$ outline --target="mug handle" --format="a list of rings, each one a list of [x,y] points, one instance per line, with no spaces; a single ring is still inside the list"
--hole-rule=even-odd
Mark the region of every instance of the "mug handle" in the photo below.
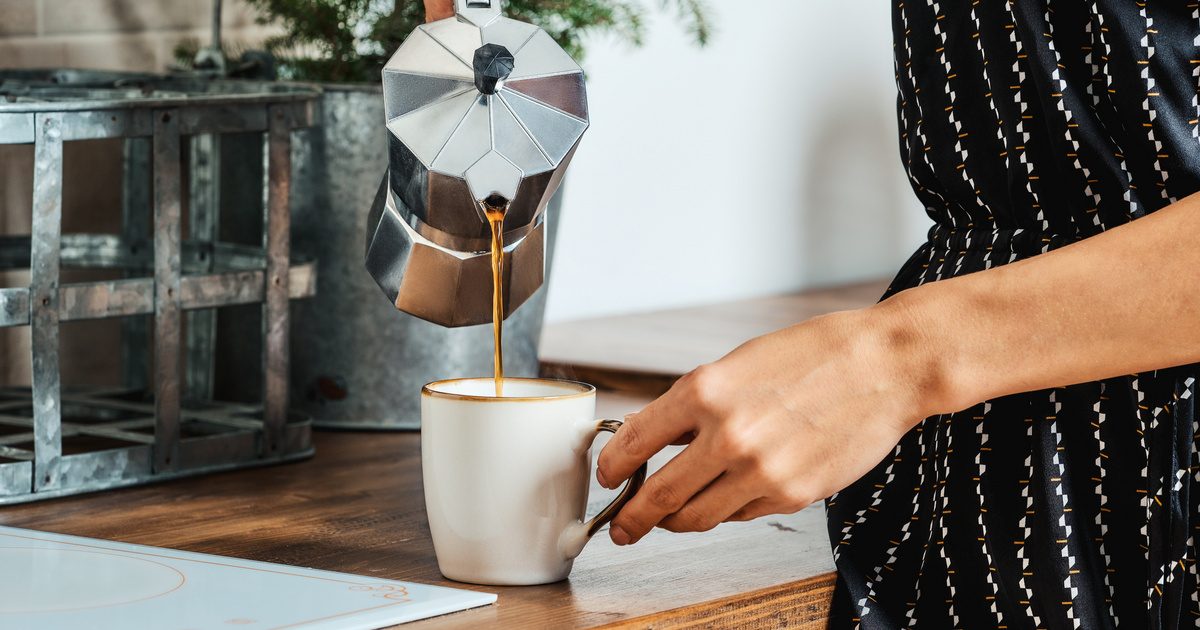
[[[579,555],[588,541],[605,525],[611,521],[642,486],[647,474],[647,464],[643,463],[633,474],[617,497],[594,517],[584,522],[577,522],[564,531],[559,540],[559,550],[566,559],[573,559]],[[595,431],[597,435],[602,432],[616,433],[624,422],[613,419],[603,419],[596,422]]]
[[[647,464],[643,463],[633,474],[617,497],[594,517],[585,523],[588,538],[594,536],[602,527],[610,522],[643,485],[647,474]],[[615,434],[623,424],[622,420],[610,419],[602,419],[597,422],[596,433],[607,432]]]

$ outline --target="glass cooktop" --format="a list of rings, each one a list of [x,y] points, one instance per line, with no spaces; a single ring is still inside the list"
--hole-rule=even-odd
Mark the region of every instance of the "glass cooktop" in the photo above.
[[[497,597],[493,594],[388,580],[253,561],[5,527],[0,527],[0,628],[88,628],[92,630],[155,628],[170,630],[300,628],[307,629],[370,630],[494,603]]]

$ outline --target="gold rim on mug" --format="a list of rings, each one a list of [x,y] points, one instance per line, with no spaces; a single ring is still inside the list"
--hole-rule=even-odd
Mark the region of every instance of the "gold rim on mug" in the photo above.
[[[445,399],[471,401],[500,403],[509,402],[555,401],[589,396],[595,394],[596,388],[589,384],[570,380],[523,377],[504,377],[505,382],[541,383],[571,386],[579,390],[574,392],[565,394],[545,396],[506,397],[485,396],[451,393],[434,389],[440,386],[467,381],[493,381],[492,377],[471,377],[465,378],[446,379],[430,382],[422,387],[422,395]]]

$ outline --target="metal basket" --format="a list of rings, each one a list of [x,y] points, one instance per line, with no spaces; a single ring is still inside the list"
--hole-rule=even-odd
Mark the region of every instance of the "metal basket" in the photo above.
[[[31,236],[0,237],[0,270],[29,268],[30,286],[0,288],[0,327],[31,326],[32,388],[0,388],[0,505],[304,457],[312,453],[309,420],[288,415],[288,300],[315,294],[315,265],[289,260],[289,198],[292,130],[311,126],[317,89],[298,85],[71,71],[0,71],[0,144],[33,144],[34,162]],[[124,138],[122,234],[62,234],[63,144],[70,141]],[[261,247],[218,242],[213,222],[222,201],[210,177],[222,134],[260,132],[265,146],[263,241]],[[202,396],[211,391],[213,307],[263,303],[263,403],[257,404],[220,403]],[[59,325],[64,321],[122,317],[123,388],[62,391],[59,364]],[[124,270],[126,278],[60,285],[60,267]],[[181,240],[184,163],[190,164],[189,241]],[[154,371],[148,384],[145,357],[152,337]]]

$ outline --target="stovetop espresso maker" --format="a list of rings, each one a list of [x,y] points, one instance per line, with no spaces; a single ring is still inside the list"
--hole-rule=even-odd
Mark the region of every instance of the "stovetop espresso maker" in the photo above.
[[[389,169],[373,205],[368,223],[365,266],[396,308],[447,328],[492,322],[491,236],[484,205],[504,208],[503,316],[510,315],[543,284],[546,249],[545,207],[558,187],[589,120],[582,69],[542,28],[501,16],[501,0],[455,0],[456,16],[417,27],[396,52],[383,69],[383,90],[389,147]]]

